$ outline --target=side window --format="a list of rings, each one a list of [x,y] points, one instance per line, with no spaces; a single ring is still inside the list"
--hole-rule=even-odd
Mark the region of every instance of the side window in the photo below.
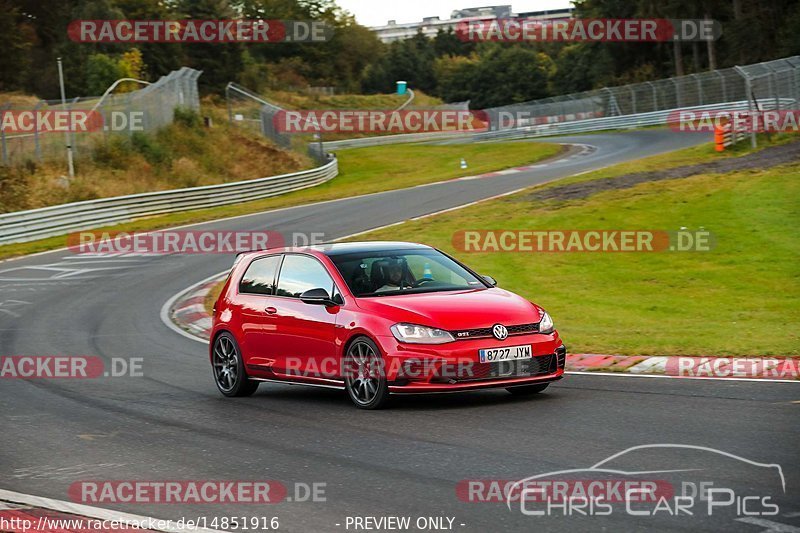
[[[317,260],[311,257],[302,255],[287,255],[281,268],[277,291],[277,295],[297,298],[307,290],[315,288],[324,288],[331,295],[334,287],[332,279],[322,264]]]
[[[266,257],[253,261],[247,269],[239,285],[239,292],[244,293],[267,295],[271,295],[275,293],[275,278],[281,259],[280,255]]]

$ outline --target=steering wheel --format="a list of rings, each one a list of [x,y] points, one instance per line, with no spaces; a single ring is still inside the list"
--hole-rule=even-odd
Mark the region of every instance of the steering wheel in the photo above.
[[[413,284],[413,288],[421,287],[422,286],[426,283],[435,281],[436,280],[425,278],[418,280]]]

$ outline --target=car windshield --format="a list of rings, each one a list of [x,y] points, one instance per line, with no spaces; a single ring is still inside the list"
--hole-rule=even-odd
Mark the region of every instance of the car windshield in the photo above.
[[[435,250],[416,250],[395,250],[334,255],[331,258],[352,292],[356,297],[387,296],[402,294],[486,288],[484,283],[457,262]]]

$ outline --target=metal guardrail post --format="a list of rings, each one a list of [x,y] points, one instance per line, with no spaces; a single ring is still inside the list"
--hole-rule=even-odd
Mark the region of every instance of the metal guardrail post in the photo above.
[[[229,82],[226,86],[225,92],[226,98],[226,103],[229,123],[233,124],[233,117],[231,99],[230,90],[231,92],[231,83]]]
[[[668,80],[673,84],[675,92],[676,105],[677,109],[682,107],[682,97],[679,85],[675,77]]]
[[[2,155],[2,162],[5,166],[10,164],[8,153],[6,137],[5,130],[2,128],[0,128],[0,152]],[[0,107],[0,119],[5,111],[10,109],[10,104]]]
[[[745,83],[745,89],[746,97],[748,104],[748,112],[753,113],[752,90],[751,79],[744,70],[739,66],[733,66],[734,70],[744,79]],[[757,146],[757,142],[755,128],[751,128],[751,145],[754,150]]]
[[[657,90],[655,86],[652,82],[648,81],[644,83],[652,88],[653,106],[653,111],[654,111],[658,110],[657,95]]]
[[[690,77],[694,79],[697,87],[698,95],[698,105],[703,105],[704,101],[703,95],[702,82],[700,78],[697,74],[691,74]]]
[[[34,130],[34,153],[37,160],[42,161],[42,155],[40,138],[40,134],[38,126]],[[39,108],[45,103],[40,99],[34,107],[34,112],[38,113]]]
[[[76,133],[72,127],[69,133],[70,141],[72,148],[73,155],[76,156],[78,155],[78,150]],[[74,105],[79,102],[80,98],[76,96],[72,101],[68,103],[66,107],[67,111],[71,111],[74,109]]]
[[[726,81],[725,76],[721,73],[722,72],[718,70],[713,72],[720,78],[722,94],[722,99],[723,101],[727,101],[727,92]]]
[[[767,74],[769,91],[771,96],[773,96],[776,102],[776,109],[779,110],[780,106],[778,99],[775,80],[775,75],[774,71]]]

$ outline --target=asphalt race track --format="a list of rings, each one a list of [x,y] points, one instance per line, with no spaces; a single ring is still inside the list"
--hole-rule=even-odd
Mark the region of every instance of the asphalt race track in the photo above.
[[[609,530],[762,531],[782,525],[780,531],[800,531],[798,484],[800,480],[800,391],[796,384],[570,375],[537,398],[519,399],[501,390],[396,399],[388,410],[371,412],[355,410],[343,392],[265,383],[251,399],[223,399],[214,386],[205,346],[168,329],[158,314],[166,301],[180,290],[231,265],[229,255],[81,256],[65,250],[0,263],[0,355],[91,355],[109,359],[143,357],[144,377],[79,380],[0,380],[0,488],[66,501],[69,484],[82,480],[279,480],[293,492],[294,483],[325,483],[326,502],[285,502],[270,506],[236,505],[102,505],[136,514],[175,519],[203,516],[278,516],[281,531],[346,531],[347,516],[442,516],[454,517],[454,531]],[[509,481],[558,470],[588,467],[631,446],[653,443],[685,444],[715,448],[754,461],[781,465],[787,483],[778,515],[737,521],[722,513],[709,517],[634,517],[621,513],[603,517],[530,517],[502,503],[462,502],[455,491],[461,480],[491,478]],[[564,137],[558,142],[587,144],[596,148],[526,172],[482,179],[454,181],[293,208],[199,225],[195,229],[256,230],[320,232],[333,239],[595,168],[691,145],[709,138],[656,130]],[[774,492],[774,480],[748,475],[731,459],[713,473],[722,484],[753,493]],[[632,454],[624,467],[631,471],[664,470],[652,454]],[[675,450],[658,456],[670,458],[669,468],[684,468],[695,452]],[[398,240],[414,240],[414,235],[396,235]],[[557,313],[569,313],[569,301]]]

